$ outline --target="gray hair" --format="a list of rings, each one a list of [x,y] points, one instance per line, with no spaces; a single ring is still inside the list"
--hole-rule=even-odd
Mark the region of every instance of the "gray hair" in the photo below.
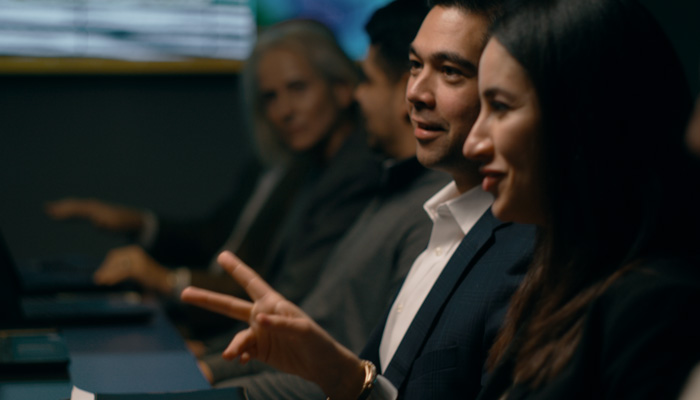
[[[255,46],[243,69],[243,90],[247,114],[250,120],[255,143],[262,160],[266,163],[275,163],[288,158],[291,154],[265,116],[258,84],[257,69],[261,58],[268,50],[281,48],[288,49],[306,58],[314,69],[329,85],[339,84],[348,84],[354,87],[359,81],[359,72],[357,66],[341,48],[331,30],[319,22],[305,19],[296,19],[282,22],[266,29],[259,36]]]

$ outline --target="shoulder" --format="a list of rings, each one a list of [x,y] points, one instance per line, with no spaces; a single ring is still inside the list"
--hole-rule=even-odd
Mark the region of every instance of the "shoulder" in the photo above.
[[[473,246],[476,238],[483,240],[483,245],[476,242],[474,264],[469,272],[467,280],[475,282],[479,287],[500,296],[504,295],[508,298],[519,285],[532,261],[534,251],[535,235],[535,226],[499,222],[488,210],[473,229],[480,228],[482,236],[480,237],[467,235],[462,245]]]
[[[700,307],[700,266],[696,260],[673,258],[657,258],[643,261],[617,280],[598,300],[601,306],[601,311],[613,318],[634,312],[647,313],[675,304]]]
[[[622,276],[596,300],[592,303],[589,313],[594,323],[600,323],[609,337],[623,336],[641,331],[661,337],[666,336],[687,339],[684,332],[693,335],[700,335],[700,319],[695,316],[700,310],[700,281],[698,265],[694,261],[677,259],[656,259],[644,261]]]
[[[627,340],[627,335],[639,337],[639,333],[643,332],[649,341],[674,340],[686,340],[697,341],[700,334],[700,319],[695,316],[700,310],[700,279],[698,275],[698,265],[688,260],[670,259],[657,259],[643,262],[633,268],[615,282],[596,300],[592,303],[589,312],[590,323],[602,331],[604,337],[610,339],[613,345],[634,345],[636,340]],[[627,343],[614,343],[615,339]]]
[[[343,145],[338,151],[326,164],[322,169],[315,184],[317,195],[336,196],[342,193],[353,193],[369,191],[373,193],[379,186],[381,175],[381,166],[380,159],[369,148],[365,142],[364,135],[355,133],[346,139]]]
[[[451,181],[451,177],[445,173],[425,168],[411,183],[407,188],[407,190],[413,193],[421,193],[421,195],[425,195],[423,202],[427,201],[429,198]]]
[[[600,356],[596,363],[602,371],[601,384],[609,394],[608,398],[625,398],[622,393],[627,393],[626,398],[668,398],[675,396],[692,367],[700,361],[700,319],[696,317],[700,309],[700,282],[697,263],[689,260],[671,259],[657,259],[644,261],[621,277],[592,304],[589,310],[582,343],[585,348],[597,348]]]
[[[495,218],[489,209],[483,218],[490,219],[490,223],[493,224],[493,248],[501,254],[515,256],[528,262],[531,260],[534,252],[537,229],[534,225],[530,225],[513,223],[503,223]]]
[[[361,131],[356,131],[346,138],[343,144],[336,154],[329,160],[327,167],[327,171],[333,171],[340,175],[346,175],[364,173],[375,175],[378,179],[381,174],[381,158],[373,152],[367,144],[366,134]]]
[[[423,209],[423,204],[450,181],[450,177],[440,172],[427,169],[423,169],[416,172],[412,178],[401,185],[385,186],[382,191],[383,204],[393,208],[405,215],[405,217],[411,220],[427,220],[432,226],[432,223]]]

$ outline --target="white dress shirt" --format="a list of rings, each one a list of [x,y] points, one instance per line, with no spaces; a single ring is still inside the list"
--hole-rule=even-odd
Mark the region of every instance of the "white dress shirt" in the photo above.
[[[493,196],[478,186],[462,194],[459,193],[455,183],[451,182],[427,201],[424,205],[424,209],[433,222],[433,227],[428,247],[418,257],[412,266],[389,313],[379,348],[380,371],[385,371],[419,309],[446,265],[463,239],[493,202]],[[377,383],[377,391],[372,393],[370,399],[396,399],[397,392],[395,388],[386,386],[391,384],[388,380],[380,376]]]

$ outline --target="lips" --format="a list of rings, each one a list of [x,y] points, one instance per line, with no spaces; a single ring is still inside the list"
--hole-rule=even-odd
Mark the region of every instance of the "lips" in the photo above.
[[[499,184],[505,177],[505,173],[493,170],[486,169],[482,168],[480,171],[483,176],[482,185],[482,189],[495,195],[497,195],[497,188]]]
[[[305,127],[297,126],[287,126],[289,127],[285,127],[283,131],[281,132],[283,136],[291,139],[292,138],[297,137],[304,133],[307,130],[303,128]]]
[[[412,121],[414,126],[414,133],[415,137],[419,140],[432,140],[444,134],[446,130],[442,124],[435,122],[420,120],[413,118],[412,117]]]

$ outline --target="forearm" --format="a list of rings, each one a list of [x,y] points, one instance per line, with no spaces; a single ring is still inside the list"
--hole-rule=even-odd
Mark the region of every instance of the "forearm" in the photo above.
[[[361,393],[366,376],[365,368],[360,359],[347,349],[339,345],[339,358],[333,364],[321,369],[329,373],[318,377],[319,379],[314,382],[318,384],[331,400],[356,400]]]

